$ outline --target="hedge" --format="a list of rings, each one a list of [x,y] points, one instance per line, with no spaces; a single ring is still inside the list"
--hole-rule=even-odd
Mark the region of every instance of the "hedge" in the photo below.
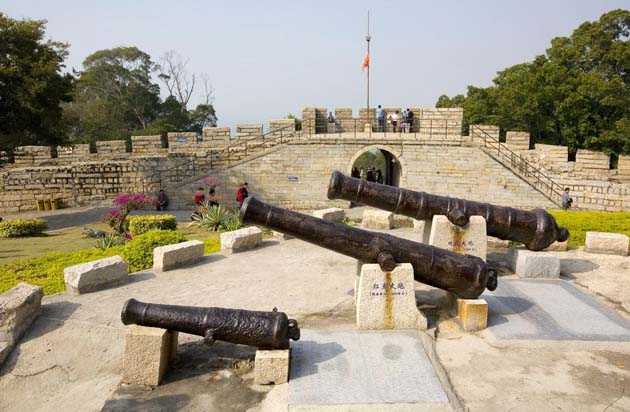
[[[134,236],[142,234],[152,230],[176,230],[177,226],[176,217],[172,215],[147,215],[143,216],[132,216],[128,217],[128,225],[130,233]]]
[[[35,218],[37,219],[19,219],[5,220],[0,223],[0,237],[17,237],[30,236],[42,233],[48,226],[45,220]]]
[[[136,236],[124,246],[116,246],[105,250],[93,249],[86,249],[69,253],[53,252],[41,257],[14,261],[0,266],[0,293],[10,289],[22,281],[42,286],[45,294],[57,293],[65,290],[64,273],[65,268],[71,266],[120,254],[128,262],[130,272],[150,269],[153,265],[153,248],[169,244],[185,241],[184,235],[175,231],[151,231],[144,234]]]

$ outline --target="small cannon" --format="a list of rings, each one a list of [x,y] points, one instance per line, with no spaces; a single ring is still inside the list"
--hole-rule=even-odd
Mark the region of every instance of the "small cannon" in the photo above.
[[[409,263],[414,267],[414,280],[449,291],[463,298],[476,298],[487,288],[493,291],[497,285],[496,273],[488,269],[485,262],[477,257],[459,254],[435,247],[388,235],[355,228],[266,204],[250,196],[244,202],[241,209],[243,222],[262,225],[317,245],[360,260],[369,263],[378,263],[383,271],[392,271],[398,263]]]
[[[218,340],[257,347],[261,349],[290,349],[290,340],[299,340],[300,332],[297,320],[289,319],[286,314],[275,309],[271,312],[254,311],[209,307],[193,307],[144,303],[130,298],[124,305],[121,314],[122,323],[126,325],[135,324],[143,326],[154,327],[196,335],[204,337],[206,343],[211,344]]]
[[[530,250],[536,251],[544,249],[556,241],[566,241],[569,236],[568,230],[558,226],[553,216],[541,209],[527,211],[477,202],[429,194],[380,184],[345,176],[336,170],[331,177],[327,194],[329,199],[342,199],[374,207],[420,220],[432,219],[433,215],[446,215],[449,221],[459,227],[467,224],[470,216],[483,216],[487,224],[487,234],[498,238],[522,243]]]

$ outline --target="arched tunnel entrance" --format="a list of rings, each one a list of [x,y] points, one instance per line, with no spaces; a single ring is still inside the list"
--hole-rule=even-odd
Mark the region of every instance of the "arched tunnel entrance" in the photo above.
[[[391,152],[383,148],[375,147],[358,153],[353,159],[351,167],[351,175],[355,177],[359,177],[367,180],[398,187],[401,182],[402,167],[399,159]]]

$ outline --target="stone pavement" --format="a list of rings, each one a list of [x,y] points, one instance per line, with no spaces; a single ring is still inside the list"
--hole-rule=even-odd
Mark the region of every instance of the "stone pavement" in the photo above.
[[[366,410],[371,406],[378,406],[378,410],[399,411],[414,407],[410,410],[451,411],[447,397],[417,336],[419,332],[409,331],[337,331],[303,330],[301,340],[293,345],[288,401],[289,411],[302,410],[309,406],[309,410],[332,411],[336,407],[348,408],[353,406],[358,410]]]
[[[268,239],[261,248],[232,255],[216,254],[204,257],[198,264],[164,273],[146,271],[131,275],[129,283],[115,288],[78,296],[63,293],[44,297],[41,315],[0,369],[0,410],[4,412],[56,411],[73,412],[107,411],[286,412],[289,396],[289,384],[262,386],[253,384],[252,362],[254,354],[252,349],[218,342],[213,348],[202,345],[200,337],[180,334],[180,348],[173,369],[165,376],[165,384],[151,390],[135,387],[120,387],[125,328],[119,320],[123,302],[132,297],[148,302],[204,306],[219,306],[257,310],[270,310],[275,306],[300,322],[306,343],[309,329],[355,332],[352,297],[356,266],[355,260],[295,239],[282,241]],[[489,331],[467,335],[456,330],[448,334],[439,326],[418,337],[456,411],[460,409],[452,402],[451,393],[470,411],[598,411],[617,412],[630,410],[630,343],[623,341],[587,341],[498,339]],[[562,278],[626,320],[630,274],[629,258],[593,255],[578,251],[556,252],[562,261]],[[418,298],[442,295],[440,291],[416,284]],[[505,261],[505,251],[493,250],[487,258],[493,265]],[[397,229],[389,232],[404,237],[414,237],[412,229]],[[434,324],[437,310],[423,304]],[[554,296],[536,304],[542,306],[554,300]]]
[[[494,292],[487,291],[481,296],[488,302],[489,310],[488,321],[490,330],[497,338],[508,339],[599,341],[630,341],[630,321],[626,320],[564,280],[512,280],[502,279]]]
[[[57,230],[72,227],[89,225],[99,223],[107,212],[113,209],[113,207],[80,207],[38,212],[34,211],[12,214],[8,214],[1,216],[5,219],[24,218],[41,218],[47,221],[48,225],[48,230]],[[176,215],[177,221],[184,222],[190,221],[191,210],[179,210],[159,211],[147,209],[147,210],[132,211],[132,215],[152,215],[167,214]]]

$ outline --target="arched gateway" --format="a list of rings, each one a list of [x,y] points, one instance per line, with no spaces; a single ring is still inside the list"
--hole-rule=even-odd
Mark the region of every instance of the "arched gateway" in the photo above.
[[[371,166],[376,169],[380,169],[383,175],[383,183],[389,185],[398,187],[405,184],[407,172],[407,167],[401,153],[388,146],[378,144],[364,147],[357,151],[347,166],[346,174],[351,175],[352,170],[355,166],[359,168],[363,167],[366,168]]]

